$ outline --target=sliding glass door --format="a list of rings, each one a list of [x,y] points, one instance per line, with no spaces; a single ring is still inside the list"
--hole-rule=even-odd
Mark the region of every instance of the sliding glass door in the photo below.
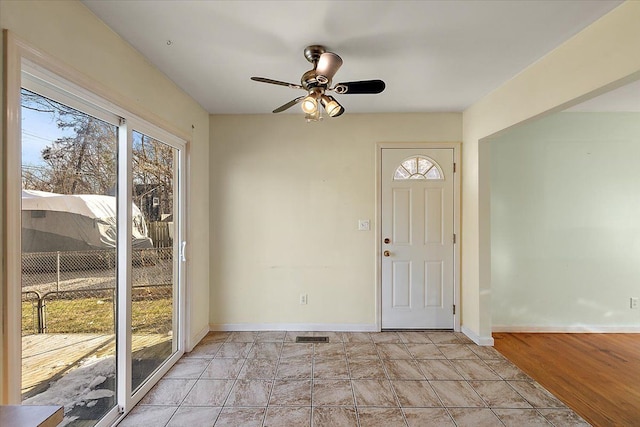
[[[152,137],[134,129],[132,133],[133,140],[132,155],[132,198],[137,204],[135,212],[148,221],[146,231],[143,222],[134,220],[134,238],[131,243],[132,255],[132,297],[131,301],[132,365],[131,374],[132,388],[134,393],[146,379],[173,354],[177,351],[177,301],[179,277],[180,248],[175,226],[180,222],[177,200],[179,200],[178,171],[179,150]]]
[[[19,268],[21,304],[21,373],[20,395],[23,404],[65,406],[64,426],[108,426],[136,403],[181,355],[184,252],[183,195],[184,143],[177,138],[126,112],[110,110],[111,104],[98,102],[83,92],[51,84],[41,69],[26,67],[31,71],[23,72],[20,96],[20,190],[20,255]]]
[[[24,405],[65,405],[65,420],[71,425],[93,425],[116,406],[116,326],[115,319],[117,290],[116,272],[117,200],[114,193],[117,186],[118,118],[105,114],[98,118],[58,101],[23,88],[21,92],[22,133],[21,190],[21,210],[22,380],[21,393]]]

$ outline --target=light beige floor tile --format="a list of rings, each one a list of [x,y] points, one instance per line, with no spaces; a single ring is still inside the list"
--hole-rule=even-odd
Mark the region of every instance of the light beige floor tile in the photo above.
[[[383,364],[390,379],[420,380],[426,379],[419,368],[417,364],[414,360],[401,360],[384,360]]]
[[[345,343],[345,349],[349,360],[360,359],[379,359],[379,356],[376,347],[373,343]]]
[[[463,333],[459,332],[454,332],[455,337],[462,343],[470,344],[474,344],[473,340],[472,340]]]
[[[441,407],[442,405],[440,400],[431,386],[428,381],[392,381],[392,386],[402,407]]]
[[[556,427],[588,427],[591,425],[588,423],[573,411],[569,409],[537,409],[541,414]]]
[[[495,348],[488,346],[479,346],[475,344],[468,345],[469,349],[475,353],[479,357],[484,360],[505,360],[504,356],[498,352]]]
[[[312,337],[314,336],[314,332],[310,331],[287,331],[286,334],[284,342],[295,342],[297,337],[299,336],[304,337]]]
[[[454,368],[450,361],[446,360],[418,360],[417,363],[419,368],[428,380],[462,380],[463,378],[461,374]]]
[[[446,409],[440,408],[402,408],[409,427],[448,427],[446,426],[454,427],[455,425],[452,419],[449,415]]]
[[[252,343],[256,340],[257,334],[257,332],[249,332],[240,331],[236,332],[232,332],[227,341],[228,342],[239,342]]]
[[[328,343],[314,344],[314,357],[319,358],[327,359],[331,358],[338,359],[342,359],[346,358],[346,354],[343,342],[338,343]]]
[[[380,360],[360,360],[358,359],[349,361],[349,368],[352,379],[386,379],[387,377],[386,373]]]
[[[370,335],[374,343],[400,343],[402,342],[399,336],[396,332],[382,332],[378,333],[371,333]]]
[[[185,356],[187,358],[206,358],[211,359],[215,356],[222,346],[224,342],[219,342],[211,341],[213,342],[202,343],[198,344],[190,353],[186,353]]]
[[[443,403],[445,407],[464,407],[468,408],[475,407],[485,407],[486,405],[480,397],[466,381],[430,381],[430,383]]]
[[[237,380],[233,387],[225,404],[225,406],[267,406],[273,383],[273,381],[267,380]]]
[[[264,427],[311,427],[311,407],[270,407],[267,410],[266,419],[265,417]]]
[[[351,386],[351,382],[348,380],[313,380],[312,401],[313,406],[353,406],[354,404],[353,392]]]
[[[275,380],[269,403],[269,405],[284,406],[311,406],[311,396],[312,384],[311,380]]]
[[[170,369],[164,377],[166,379],[172,378],[193,379],[199,378],[200,376],[210,363],[210,360],[197,358],[182,358]]]
[[[479,358],[474,352],[470,350],[468,346],[464,344],[438,344],[438,349],[444,354],[447,359],[474,359],[478,360]]]
[[[246,358],[252,347],[254,343],[238,342],[225,342],[216,354],[216,358]]]
[[[438,331],[412,331],[368,333],[264,331],[258,332],[210,333],[189,355],[185,355],[151,391],[125,420],[123,426],[170,426],[207,427],[216,422],[215,426],[264,426],[292,427],[347,426],[359,427],[392,426],[424,427],[452,425],[477,427],[511,425],[520,427],[532,425],[583,426],[589,425],[491,347],[478,347],[462,334]],[[330,343],[294,343],[296,336],[328,336]]]
[[[359,407],[357,409],[360,425],[370,427],[406,427],[406,425],[401,408],[383,408]]]
[[[492,411],[491,409],[473,408],[448,408],[449,411],[455,422],[458,427],[504,427],[502,423]],[[519,427],[525,427],[524,425]]]
[[[214,424],[222,408],[218,407],[196,407],[180,406],[167,425],[167,427],[212,427]]]
[[[481,360],[469,360],[461,359],[459,360],[450,360],[451,363],[456,370],[467,380],[500,380],[502,379]]]
[[[350,343],[373,343],[372,339],[369,333],[365,332],[344,332],[343,335],[343,339],[345,343],[349,342]]]
[[[277,379],[312,379],[312,361],[309,357],[304,359],[281,359],[278,366],[276,374]]]
[[[314,407],[312,410],[313,427],[357,427],[358,425],[355,408],[353,407]]]
[[[506,427],[519,427],[523,426],[532,427],[539,426],[550,427],[551,425],[537,410],[533,409],[493,409],[493,411]]]
[[[307,357],[309,358],[313,357],[313,344],[309,343],[298,343],[284,342],[281,354],[281,358],[303,358]]]
[[[388,380],[353,380],[352,383],[357,406],[395,407],[399,405],[396,400],[390,384]]]
[[[180,405],[182,402],[196,382],[196,379],[161,379],[140,402],[141,405]]]
[[[275,378],[277,363],[277,359],[247,359],[238,376],[239,379],[271,379]]]
[[[159,426],[165,426],[177,409],[177,406],[136,406],[119,425],[123,427]]]
[[[246,361],[246,359],[223,358],[221,359],[213,359],[202,374],[202,378],[211,379],[236,379]]]
[[[349,372],[347,368],[346,358],[340,359],[315,359],[313,363],[313,377],[319,379],[349,379]]]
[[[485,360],[485,363],[504,380],[516,380],[533,381],[530,377],[517,367],[507,360]]]
[[[381,358],[386,359],[412,359],[411,355],[407,349],[404,344],[398,343],[381,343],[375,345]]]
[[[213,331],[215,332],[210,332],[201,340],[201,344],[217,342],[221,343],[226,341],[231,334],[231,332],[225,332]]]
[[[531,405],[511,387],[504,381],[470,381],[469,383],[487,404],[490,408],[531,408]]]
[[[432,343],[432,342],[427,333],[422,331],[403,331],[398,333],[399,336],[402,342],[407,343]]]
[[[313,336],[316,337],[326,337],[329,339],[329,343],[340,343],[344,341],[343,333],[341,332],[327,331],[316,331]]]
[[[219,380],[199,379],[184,400],[184,405],[189,406],[207,406],[216,407],[223,406],[234,383],[234,380]]]
[[[258,333],[256,338],[256,342],[283,342],[286,335],[286,331],[262,331]]]
[[[256,342],[249,353],[247,358],[279,359],[282,348],[282,342]]]
[[[509,384],[535,408],[565,408],[565,405],[546,390],[535,382],[523,381],[508,381]]]
[[[438,348],[435,344],[423,343],[406,343],[406,348],[415,359],[445,359],[444,355]]]
[[[428,332],[427,334],[431,340],[435,344],[462,344],[465,342],[452,332]]]
[[[262,427],[266,408],[223,408],[219,415],[214,427]]]

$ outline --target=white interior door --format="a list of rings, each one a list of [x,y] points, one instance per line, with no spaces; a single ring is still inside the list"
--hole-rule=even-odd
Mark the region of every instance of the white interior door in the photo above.
[[[453,148],[421,149],[406,149],[384,148],[382,154],[381,200],[382,204],[381,232],[382,304],[382,328],[443,329],[452,329],[454,325],[454,156]]]

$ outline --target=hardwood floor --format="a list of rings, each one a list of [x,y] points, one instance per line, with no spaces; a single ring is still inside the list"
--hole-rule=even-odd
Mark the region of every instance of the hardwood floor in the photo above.
[[[516,365],[594,426],[640,426],[640,334],[579,334],[517,333],[494,333],[495,348]]]

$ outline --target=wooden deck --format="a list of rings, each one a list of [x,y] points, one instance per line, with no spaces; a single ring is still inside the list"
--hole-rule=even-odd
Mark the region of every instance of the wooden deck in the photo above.
[[[67,372],[78,366],[80,362],[89,357],[103,357],[109,355],[115,355],[115,335],[85,334],[36,334],[22,337],[22,394],[23,398],[37,394],[47,388],[50,382],[61,377]],[[170,342],[172,337],[165,334],[147,334],[143,335],[135,335],[132,342],[133,357],[146,359],[155,357],[151,353],[161,349],[163,354],[155,356],[165,358],[166,349],[161,344]]]

